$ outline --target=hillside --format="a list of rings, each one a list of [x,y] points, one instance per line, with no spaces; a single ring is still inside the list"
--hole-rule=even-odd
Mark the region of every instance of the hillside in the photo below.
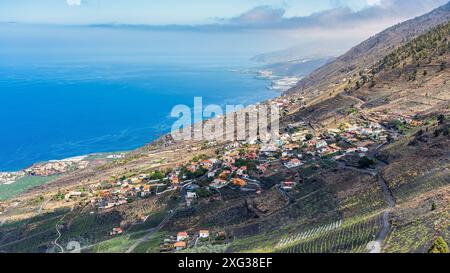
[[[0,252],[67,252],[66,245],[73,241],[80,242],[82,252],[242,252],[314,253],[427,252],[436,236],[449,242],[450,132],[450,4],[428,14],[391,28],[359,46],[337,60],[312,74],[313,89],[324,87],[323,94],[309,99],[298,94],[285,95],[268,102],[282,105],[282,141],[273,148],[268,145],[243,141],[223,142],[205,141],[175,142],[168,135],[147,146],[111,160],[95,158],[95,163],[82,170],[72,170],[59,174],[52,181],[0,202]],[[185,249],[174,249],[179,232],[187,233]],[[338,87],[325,87],[347,74],[352,75]],[[200,230],[211,234],[207,239],[199,239]],[[347,63],[356,67],[341,70]]]
[[[317,96],[323,92],[332,85],[341,83],[370,67],[400,46],[435,26],[444,23],[450,19],[450,3],[449,3],[427,14],[407,21],[387,29],[356,46],[349,51],[332,62],[316,70],[307,77],[299,82],[298,85],[287,92],[289,94],[301,93],[307,96]]]

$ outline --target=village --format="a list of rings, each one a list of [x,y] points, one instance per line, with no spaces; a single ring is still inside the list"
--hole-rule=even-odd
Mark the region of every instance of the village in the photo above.
[[[290,124],[282,131],[278,138],[267,143],[257,140],[235,141],[220,145],[220,149],[215,149],[215,157],[202,154],[194,156],[187,164],[179,165],[169,169],[149,170],[131,173],[67,192],[60,192],[52,198],[56,201],[75,202],[99,211],[106,211],[142,199],[169,194],[174,195],[180,201],[178,206],[187,207],[195,206],[203,200],[221,199],[224,191],[233,191],[242,193],[259,195],[267,189],[262,181],[276,173],[281,173],[283,178],[275,183],[276,189],[286,194],[298,190],[302,183],[301,174],[303,165],[315,165],[324,160],[360,168],[370,168],[370,152],[394,138],[392,129],[373,121],[358,119],[350,119],[340,123],[335,128],[313,129],[309,123],[301,121]],[[225,232],[203,229],[195,232],[180,231],[165,238],[161,243],[161,252],[168,252],[188,250],[199,245],[218,244],[224,243],[227,239]],[[90,163],[83,157],[36,164],[20,172],[0,174],[0,182],[8,183],[22,176],[50,176],[87,168]],[[281,97],[269,103],[279,105],[284,112],[293,102]],[[418,126],[412,118],[398,117],[393,124]],[[113,237],[123,235],[123,227],[116,227],[108,234]],[[212,141],[204,143],[203,147],[217,147],[217,142]],[[123,156],[112,155],[109,159],[117,159]],[[143,216],[142,221],[147,221]]]
[[[391,137],[391,131],[376,122],[358,121],[341,123],[335,128],[330,128],[319,133],[310,129],[305,122],[290,124],[283,132],[278,140],[267,143],[262,143],[258,141],[236,141],[228,143],[221,149],[217,149],[214,157],[203,155],[196,156],[187,164],[169,169],[148,171],[118,178],[112,182],[103,182],[91,185],[88,189],[66,193],[63,199],[67,201],[87,197],[86,203],[100,210],[108,210],[134,201],[168,193],[176,195],[181,201],[180,206],[188,207],[194,206],[203,199],[220,198],[223,190],[229,190],[258,195],[264,191],[260,178],[272,175],[272,165],[283,166],[286,178],[278,183],[276,188],[287,193],[296,189],[302,182],[298,175],[303,165],[312,164],[325,159],[338,163],[347,164],[352,161],[356,167],[366,168],[371,166],[360,164],[369,157],[370,151],[387,142]],[[161,241],[161,252],[179,251],[190,249],[202,242],[208,243],[224,240],[225,235],[221,233],[210,237],[209,230],[201,230],[190,234],[186,231],[181,231],[177,234],[173,234]],[[124,232],[120,226],[112,230],[110,236],[119,236]],[[206,143],[205,147],[214,146],[214,143]]]

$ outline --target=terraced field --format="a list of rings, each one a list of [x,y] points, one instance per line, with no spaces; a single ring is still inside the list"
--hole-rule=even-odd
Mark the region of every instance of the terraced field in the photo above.
[[[437,233],[445,239],[443,240],[448,240],[450,236],[449,226],[448,218],[448,213],[444,215],[437,215],[418,218],[411,222],[406,224],[396,226],[386,243],[387,245],[385,250],[390,253],[416,253],[414,252],[422,253],[427,252],[431,244]],[[441,225],[442,229],[439,233],[436,229],[437,225]]]
[[[287,236],[281,239],[279,243],[276,246],[276,248],[284,248],[291,245],[295,245],[297,243],[305,240],[309,238],[315,237],[339,228],[342,224],[342,220],[339,220],[339,221],[326,225],[315,228],[295,235]]]
[[[409,197],[422,193],[430,191],[437,188],[444,187],[450,184],[450,169],[440,169],[442,170],[426,171],[420,174],[414,171],[407,172],[405,176],[397,177],[397,179],[393,181],[391,179],[391,184],[398,183],[402,183],[402,185],[397,184],[394,193],[399,200],[405,200]]]
[[[351,221],[345,222],[340,226],[336,227],[336,222],[327,226],[323,226],[311,231],[304,231],[294,236],[293,244],[291,242],[292,238],[283,240],[280,249],[276,250],[276,252],[283,253],[344,253],[348,252],[357,253],[362,253],[367,252],[366,245],[375,238],[382,226],[382,215],[380,214],[368,218],[358,219]]]

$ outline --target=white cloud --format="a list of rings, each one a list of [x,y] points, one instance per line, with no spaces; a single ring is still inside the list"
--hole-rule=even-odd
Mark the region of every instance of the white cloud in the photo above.
[[[369,6],[380,5],[382,1],[380,0],[366,0],[366,1]]]
[[[269,6],[258,6],[248,11],[237,17],[231,20],[236,23],[250,24],[265,23],[276,22],[282,20],[284,13],[285,15],[285,10],[282,8],[276,8]]]
[[[67,5],[70,6],[80,6],[82,4],[82,0],[66,0]]]

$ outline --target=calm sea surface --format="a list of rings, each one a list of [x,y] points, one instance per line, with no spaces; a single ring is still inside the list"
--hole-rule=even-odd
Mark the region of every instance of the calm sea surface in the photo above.
[[[193,105],[193,96],[202,96],[204,104],[242,104],[246,105],[274,97],[278,94],[267,90],[268,81],[255,78],[254,74],[241,71],[255,67],[246,54],[238,55],[229,53],[211,52],[205,55],[188,53],[175,55],[165,52],[146,52],[117,57],[117,51],[104,55],[77,51],[76,56],[64,51],[54,51],[46,49],[44,45],[40,45],[41,50],[30,50],[23,43],[33,43],[32,37],[24,41],[14,36],[16,40],[0,47],[0,96],[0,171],[18,170],[36,162],[99,152],[118,151],[134,149],[153,140],[162,134],[168,132],[175,119],[170,118],[170,112],[173,106],[180,104]],[[17,44],[24,47],[18,49]]]

